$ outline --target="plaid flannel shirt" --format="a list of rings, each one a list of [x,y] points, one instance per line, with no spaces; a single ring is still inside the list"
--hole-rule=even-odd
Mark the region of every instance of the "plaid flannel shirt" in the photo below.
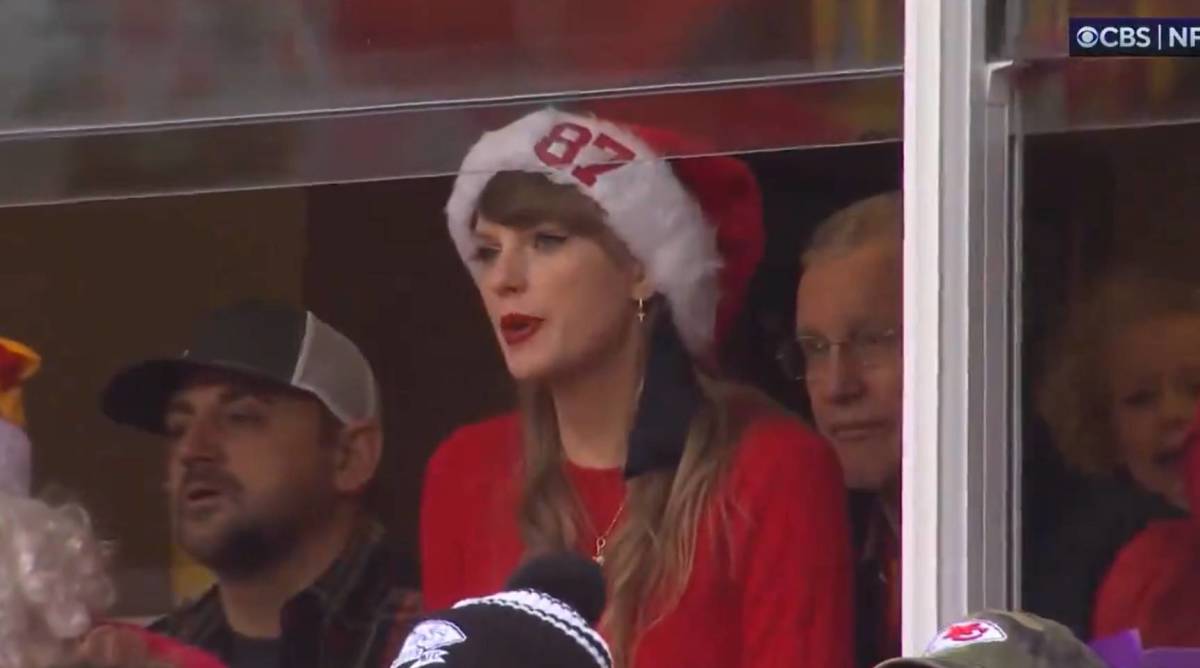
[[[420,608],[420,594],[409,584],[411,565],[384,545],[382,526],[370,524],[356,534],[335,563],[312,585],[291,599],[282,609],[282,665],[286,668],[375,668],[390,665]],[[215,586],[195,602],[161,619],[152,626],[152,630],[209,651],[227,662],[231,660],[233,637]]]

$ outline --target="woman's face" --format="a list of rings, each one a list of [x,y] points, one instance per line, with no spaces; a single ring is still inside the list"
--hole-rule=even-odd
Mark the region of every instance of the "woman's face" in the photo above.
[[[1187,508],[1187,496],[1183,485],[1182,460],[1186,445],[1185,438],[1200,399],[1200,316],[1187,314],[1157,318],[1127,328],[1114,339],[1108,357],[1111,365],[1110,396],[1113,421],[1119,452],[1125,466],[1136,482],[1144,488],[1159,494],[1181,507]]]
[[[636,301],[643,291],[640,267],[634,261],[620,262],[595,239],[569,233],[564,226],[548,221],[522,229],[500,225],[480,215],[474,230],[473,274],[511,374],[518,380],[552,381],[587,367],[631,345],[638,316]]]

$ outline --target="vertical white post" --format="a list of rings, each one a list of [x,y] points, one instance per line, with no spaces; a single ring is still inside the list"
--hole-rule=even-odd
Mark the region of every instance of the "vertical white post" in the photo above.
[[[984,3],[967,0],[908,0],[905,14],[904,161],[905,217],[904,268],[905,349],[902,572],[903,652],[917,656],[942,625],[983,607],[1008,607],[1011,601],[1012,461],[1011,235],[1009,208],[1008,91],[992,79],[1008,75],[1006,69],[985,63]]]
[[[941,284],[937,269],[940,264],[941,189],[941,43],[942,3],[938,0],[909,0],[905,12],[904,109],[904,170],[903,179],[905,228],[904,249],[904,353],[902,547],[902,650],[905,655],[917,655],[922,643],[933,636],[939,625],[940,518],[938,510],[940,477],[939,452],[940,303]]]

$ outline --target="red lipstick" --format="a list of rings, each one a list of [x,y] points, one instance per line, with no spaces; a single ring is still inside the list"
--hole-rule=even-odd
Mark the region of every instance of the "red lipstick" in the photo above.
[[[501,316],[500,323],[501,335],[508,346],[515,346],[525,342],[537,333],[545,319],[518,313],[512,313]]]

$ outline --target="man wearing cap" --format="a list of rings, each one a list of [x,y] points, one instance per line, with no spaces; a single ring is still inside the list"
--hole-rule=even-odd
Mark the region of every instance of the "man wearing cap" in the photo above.
[[[856,552],[856,621],[857,665],[864,667],[899,654],[900,606],[899,588],[900,482],[902,370],[901,332],[902,298],[902,200],[900,192],[889,192],[861,200],[833,214],[819,226],[802,258],[803,271],[796,294],[796,335],[779,353],[787,374],[805,384],[817,427],[837,451],[850,495],[850,508]]]
[[[402,560],[384,546],[382,529],[369,517],[363,500],[381,459],[382,443],[378,388],[370,365],[353,342],[308,312],[269,302],[245,302],[213,313],[199,327],[189,349],[178,358],[141,361],[116,374],[103,394],[103,411],[114,421],[162,435],[167,443],[167,495],[174,537],[185,552],[215,573],[218,583],[197,601],[157,622],[153,629],[213,652],[233,668],[284,666],[373,667],[389,661],[416,607]]]
[[[879,664],[876,668],[1108,668],[1107,663],[1062,625],[1028,613],[997,611],[985,611],[949,625],[931,642],[921,657],[893,659]]]

